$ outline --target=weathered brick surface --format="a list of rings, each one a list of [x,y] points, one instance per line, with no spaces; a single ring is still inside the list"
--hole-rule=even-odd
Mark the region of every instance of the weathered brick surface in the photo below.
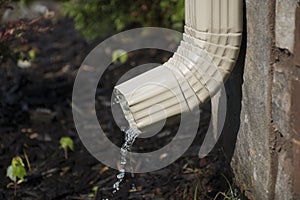
[[[294,46],[294,42],[293,37],[294,39],[295,21],[295,15],[296,7],[298,0],[276,0],[276,25],[275,23],[276,31],[276,45],[281,48],[287,49],[291,52],[293,52]]]
[[[293,173],[294,177],[293,182],[294,186],[293,189],[295,197],[293,198],[298,199],[300,199],[300,140],[294,139],[293,140]]]
[[[275,200],[292,200],[293,198],[292,177],[293,165],[293,161],[291,156],[289,153],[291,152],[285,152],[287,151],[283,150],[279,153],[278,160],[278,165],[276,182],[275,189]]]
[[[294,70],[292,84],[291,83],[292,89],[291,111],[292,119],[291,121],[292,125],[291,129],[292,131],[294,136],[293,141],[293,164],[294,169],[293,170],[294,186],[293,190],[295,195],[294,199],[300,199],[300,69],[298,68]]]
[[[272,92],[272,115],[274,122],[275,129],[276,129],[285,137],[289,138],[291,137],[290,126],[290,116],[291,118],[289,111],[290,111],[291,99],[291,89],[289,77],[289,69],[292,65],[287,62],[288,61],[282,61],[284,62],[274,64],[274,69],[273,81]]]
[[[297,67],[297,71],[295,68],[293,75],[294,73],[294,80],[292,80],[292,85],[291,83],[292,89],[291,93],[292,93],[291,105],[292,109],[291,107],[292,114],[291,112],[292,120],[292,131],[293,131],[296,138],[300,140],[300,71]],[[299,76],[297,76],[298,74]],[[300,171],[300,168],[299,169]]]
[[[300,146],[296,146],[297,142],[300,138],[300,104],[299,106],[300,98],[300,69],[294,65],[292,56],[282,55],[279,62],[274,65],[273,71],[272,94],[272,110],[273,126],[275,129],[275,133],[276,139],[274,148],[275,152],[274,160],[277,169],[275,185],[275,194],[274,198],[279,200],[284,199],[300,199],[296,196],[299,191],[299,187],[297,181],[300,177],[300,173],[298,172],[300,168],[298,155],[300,150]]]
[[[281,200],[300,199],[300,67],[296,67],[295,64],[300,66],[300,22],[299,22],[299,33],[294,34],[295,24],[295,11],[298,0],[277,0],[275,11],[276,15],[275,32],[276,38],[273,38],[272,19],[268,14],[272,11],[272,1],[246,0],[247,14],[247,45],[246,60],[243,77],[244,81],[242,88],[242,106],[239,131],[232,161],[232,166],[236,176],[236,180],[240,187],[244,189],[248,198],[258,200]],[[287,49],[291,52],[294,50],[295,57],[278,49],[274,50],[273,42],[278,47]],[[294,35],[299,42],[294,45]],[[276,51],[277,55],[271,55]],[[300,20],[300,9],[298,15]]]
[[[268,1],[254,0],[246,1],[247,13],[247,45],[246,60],[244,72],[243,97],[242,105],[240,130],[238,136],[235,150],[232,162],[233,169],[236,173],[236,179],[239,184],[246,192],[247,196],[253,199],[268,199],[270,188],[269,189],[270,175],[270,155],[268,143],[268,97],[268,82],[270,66],[270,57],[271,35],[269,32],[269,22],[268,18],[269,6]]]
[[[296,15],[296,21],[295,25],[296,23],[295,34],[295,47],[294,51],[295,57],[294,55],[294,60],[295,66],[296,64],[299,68],[300,66],[300,3],[299,3],[297,8]]]

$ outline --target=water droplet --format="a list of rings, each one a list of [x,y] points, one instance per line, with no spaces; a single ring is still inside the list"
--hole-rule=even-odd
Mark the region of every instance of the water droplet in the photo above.
[[[125,157],[126,156],[128,151],[126,149],[122,148],[121,147],[120,153],[121,151],[121,155]]]
[[[114,98],[114,102],[118,104],[119,102],[120,104],[120,102],[119,98],[115,97],[117,98]]]
[[[123,133],[124,132],[126,131],[126,127],[122,126],[121,125],[120,129]]]
[[[137,191],[137,189],[135,185],[136,184],[132,184],[131,189],[133,192]]]
[[[113,188],[117,190],[119,190],[119,182],[115,182],[117,183],[114,183]]]
[[[122,165],[126,165],[126,160],[124,160],[119,163]]]
[[[118,180],[119,179],[123,179],[124,177],[124,173],[121,173],[117,175]]]

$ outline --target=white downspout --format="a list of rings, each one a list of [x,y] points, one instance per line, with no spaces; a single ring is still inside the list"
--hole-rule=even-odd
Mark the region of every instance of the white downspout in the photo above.
[[[243,0],[185,0],[185,29],[181,43],[171,59],[162,65],[121,84],[115,87],[115,92],[120,100],[121,107],[130,126],[140,130],[148,126],[166,118],[180,113],[192,110],[196,107],[203,104],[208,100],[218,91],[219,87],[229,76],[235,64],[240,50],[242,34],[243,6]],[[159,104],[156,109],[152,106]]]

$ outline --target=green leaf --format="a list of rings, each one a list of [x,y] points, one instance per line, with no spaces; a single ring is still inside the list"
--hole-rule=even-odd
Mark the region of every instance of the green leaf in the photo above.
[[[36,51],[33,49],[31,49],[28,53],[30,60],[34,60],[36,57]]]
[[[70,0],[62,4],[64,14],[74,19],[76,28],[89,40],[99,37],[107,37],[107,36],[122,30],[132,27],[132,25],[141,27],[146,26],[155,26],[169,28],[175,27],[179,31],[183,31],[183,23],[173,26],[173,24],[184,20],[184,0],[163,0],[150,2],[143,0],[136,0],[128,5],[121,0],[92,0],[88,1],[84,0]],[[177,15],[174,18],[175,21],[171,20],[173,15]]]
[[[24,182],[24,179],[21,179],[17,181],[17,184],[22,184],[20,183]]]
[[[87,195],[89,196],[87,197],[93,198],[96,196],[92,193],[91,193]]]
[[[7,169],[7,177],[9,177],[12,181],[16,182],[17,178],[19,179],[18,183],[20,183],[24,181],[24,177],[25,177],[27,173],[26,172],[25,166],[21,158],[21,157],[18,156],[13,158],[11,164]]]
[[[20,180],[24,180],[24,176],[26,175],[26,171],[24,167],[25,166],[20,166],[22,165],[14,167],[13,168],[13,176],[14,176],[20,179]]]
[[[16,177],[14,176],[13,175],[13,169],[11,165],[7,168],[7,172],[6,176],[10,178],[11,180],[15,182],[16,181]]]
[[[14,184],[15,183],[12,182],[8,183],[6,187],[9,188],[12,186],[14,186]]]
[[[127,52],[121,49],[116,49],[118,50],[113,51],[112,56],[112,62],[115,63],[119,62],[122,63],[122,64],[126,62],[128,58],[128,56]]]
[[[160,3],[160,7],[163,8],[167,8],[169,6],[169,2],[167,1],[161,1]]]
[[[194,198],[192,199],[197,200],[197,196],[199,184],[200,181],[198,181],[196,186],[195,189],[194,194]]]
[[[60,140],[61,147],[66,150],[68,148],[73,151],[74,151],[74,145],[73,140],[69,137],[62,137]]]
[[[114,22],[117,30],[120,31],[123,29],[124,29],[125,25],[119,18],[114,21]]]
[[[25,166],[23,162],[21,157],[17,156],[18,157],[14,157],[12,160],[11,165],[14,167],[23,166],[24,167]]]
[[[13,176],[14,176],[20,179],[20,180],[24,180],[24,176],[26,176],[26,173],[25,166],[21,158],[22,157],[16,156],[18,157],[13,158],[12,162]]]
[[[92,190],[95,192],[97,192],[99,188],[99,186],[93,186]]]

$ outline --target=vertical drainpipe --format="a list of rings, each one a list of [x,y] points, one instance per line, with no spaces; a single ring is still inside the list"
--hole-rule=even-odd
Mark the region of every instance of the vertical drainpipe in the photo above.
[[[229,76],[237,60],[241,44],[243,12],[243,0],[185,0],[185,26],[182,40],[177,50],[171,58],[164,64],[129,80],[115,87],[115,91],[125,116],[131,127],[141,130],[145,127],[170,117],[181,113],[190,111],[208,101],[218,90],[220,86]],[[159,107],[152,107],[159,104]]]

